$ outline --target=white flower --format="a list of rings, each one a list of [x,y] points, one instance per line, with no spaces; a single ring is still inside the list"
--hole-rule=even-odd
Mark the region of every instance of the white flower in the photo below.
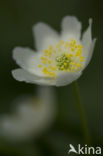
[[[22,100],[21,97],[18,101],[16,100],[15,106],[17,106],[17,108],[14,107],[14,111],[12,115],[3,115],[0,119],[0,136],[7,139],[15,141],[13,140],[15,140],[19,141],[29,139],[33,137],[38,137],[44,130],[48,129],[54,120],[56,114],[55,97],[53,93],[53,90],[50,88],[43,87],[38,89],[38,98],[30,97],[31,96],[24,97]]]
[[[43,85],[47,85],[62,86],[69,84],[80,77],[84,69],[88,64],[90,62],[95,44],[96,39],[92,39],[91,31],[92,19],[89,20],[89,25],[87,29],[83,34],[81,37],[81,24],[77,19],[76,17],[71,16],[67,16],[62,20],[61,27],[61,34],[59,34],[49,26],[47,24],[41,23],[36,24],[33,28],[33,32],[35,40],[35,45],[38,52],[34,52],[34,51],[28,48],[24,48],[18,47],[14,49],[13,53],[13,57],[14,59],[21,68],[12,71],[12,74],[15,79],[19,81],[24,81],[30,83],[34,83]]]

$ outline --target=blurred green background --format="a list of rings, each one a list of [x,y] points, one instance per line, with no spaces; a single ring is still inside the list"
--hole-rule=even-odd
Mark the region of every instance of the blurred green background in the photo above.
[[[11,109],[11,102],[18,96],[25,93],[34,94],[36,91],[36,85],[21,83],[13,79],[11,75],[11,70],[17,67],[16,63],[12,60],[12,51],[14,47],[19,46],[25,46],[29,47],[34,48],[34,44],[32,32],[32,26],[38,22],[42,21],[49,24],[59,32],[61,19],[66,15],[76,15],[83,25],[83,31],[88,25],[88,20],[90,17],[93,18],[93,37],[96,37],[97,39],[93,57],[89,65],[85,70],[83,75],[78,81],[79,84],[83,102],[92,136],[94,146],[95,145],[102,145],[103,141],[103,77],[103,38],[103,1],[91,0],[33,0],[1,0],[0,3],[0,67],[0,81],[1,83],[0,88],[1,94],[0,101],[0,114],[10,113]],[[1,140],[0,147],[0,156],[9,155],[30,155],[28,156],[35,155],[37,156],[42,155],[57,155],[55,156],[67,155],[68,147],[70,143],[78,143],[82,142],[81,131],[79,117],[74,98],[73,94],[72,85],[63,87],[55,88],[57,96],[58,101],[57,105],[58,109],[58,114],[55,123],[42,137],[35,141],[21,145],[16,146],[6,143],[4,146]],[[34,142],[36,142],[35,149],[34,146]]]

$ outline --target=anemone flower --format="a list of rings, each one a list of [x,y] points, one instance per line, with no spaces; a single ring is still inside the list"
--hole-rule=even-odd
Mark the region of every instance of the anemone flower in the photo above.
[[[76,17],[72,16],[68,16],[64,17],[61,23],[61,32],[60,34],[53,29],[48,25],[44,23],[39,23],[33,26],[33,34],[35,41],[35,43],[36,51],[33,50],[29,48],[17,47],[13,50],[13,58],[16,62],[21,68],[12,71],[12,74],[15,79],[19,81],[23,81],[36,84],[45,85],[62,86],[67,85],[71,83],[77,79],[82,75],[83,71],[89,63],[90,62],[95,44],[96,39],[92,39],[91,29],[92,23],[92,19],[89,19],[89,25],[86,31],[82,34],[81,33],[81,28],[82,28],[81,24]]]
[[[18,99],[16,99],[16,103],[14,100],[15,107],[14,105],[14,110],[12,114],[13,115],[4,115],[0,117],[0,136],[6,139],[12,140],[15,141],[20,141],[33,138],[39,137],[45,130],[49,128],[54,120],[56,113],[56,107],[54,103],[55,103],[55,97],[51,88],[41,87],[39,87],[38,91],[38,95],[37,97],[27,96],[26,95],[21,98],[21,97]]]

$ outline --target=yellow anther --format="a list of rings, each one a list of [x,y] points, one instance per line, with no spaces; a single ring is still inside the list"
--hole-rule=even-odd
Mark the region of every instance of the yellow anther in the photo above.
[[[74,45],[76,42],[76,40],[74,38],[72,42]]]
[[[52,53],[49,49],[48,55],[49,54],[50,57]]]
[[[75,62],[70,62],[70,65],[75,65]]]
[[[68,64],[64,62],[64,66],[66,66]]]
[[[83,56],[80,56],[80,62],[83,62]]]
[[[79,68],[76,66],[75,65],[74,70],[77,70]]]
[[[80,43],[77,47],[80,49],[82,49],[82,45]]]
[[[71,48],[71,51],[74,51],[75,49],[76,48]]]
[[[53,52],[56,53],[56,50],[53,49]]]
[[[54,72],[50,72],[45,66],[43,69],[43,73],[48,77],[55,77],[55,73]]]
[[[71,39],[71,42],[73,46],[76,44],[76,40],[75,39]]]
[[[69,43],[67,42],[66,41],[64,48],[67,49],[69,47]]]
[[[44,61],[45,60],[46,62],[47,58],[42,56],[39,58]]]
[[[69,43],[69,47],[72,48],[73,46],[73,44],[71,43]]]
[[[71,68],[71,71],[75,70],[74,69],[73,65]]]
[[[80,56],[82,52],[79,48],[75,54],[75,56]]]
[[[58,43],[61,45],[64,44],[64,40],[62,40]]]
[[[52,61],[50,60],[48,60],[48,64],[51,64]]]
[[[48,68],[54,71],[56,70],[56,67],[48,66]]]
[[[67,57],[68,59],[74,56],[72,55],[74,54],[68,54]]]
[[[58,52],[61,52],[63,50],[60,48],[58,48]]]
[[[44,53],[48,53],[48,50],[46,49],[44,49]]]
[[[41,56],[40,58],[42,61],[43,57],[43,56]]]
[[[46,61],[42,61],[43,64],[46,64]]]
[[[62,39],[56,46],[57,50],[58,48],[59,50],[64,43],[64,41]]]
[[[55,77],[55,73],[54,72],[50,72],[49,74],[51,77]]]
[[[40,68],[43,66],[40,64],[37,66]]]
[[[64,66],[62,66],[61,69],[64,70]]]
[[[55,72],[56,68],[57,67],[52,67],[52,71],[53,69]]]
[[[47,57],[49,55],[46,53],[44,53],[44,56]]]
[[[82,68],[82,65],[78,63],[77,64],[76,66],[79,68]]]
[[[60,48],[60,45],[59,42],[56,46],[56,48]]]
[[[49,50],[52,50],[53,48],[53,46],[51,44],[49,47]]]
[[[44,66],[43,71],[46,75],[48,72],[47,68],[45,67]]]
[[[56,47],[57,48],[61,45],[57,44]]]

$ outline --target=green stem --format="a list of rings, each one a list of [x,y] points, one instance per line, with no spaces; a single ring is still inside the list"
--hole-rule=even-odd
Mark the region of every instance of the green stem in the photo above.
[[[76,81],[75,81],[72,83],[75,97],[76,102],[80,116],[81,122],[83,132],[84,140],[85,138],[85,143],[89,145],[91,144],[91,141],[89,131],[87,122],[84,110],[81,100],[80,93],[79,94],[79,89],[78,85]]]

